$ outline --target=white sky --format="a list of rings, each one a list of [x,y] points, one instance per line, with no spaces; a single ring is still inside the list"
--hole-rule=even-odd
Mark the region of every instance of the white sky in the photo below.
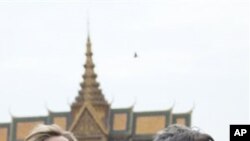
[[[10,111],[15,117],[47,115],[46,107],[54,111],[70,111],[69,105],[77,95],[80,88],[79,84],[82,80],[83,66],[85,60],[86,26],[87,12],[89,10],[91,38],[93,45],[95,69],[104,94],[108,101],[112,102],[112,107],[119,108],[125,108],[134,105],[136,111],[160,110],[169,108],[175,103],[174,112],[187,112],[195,105],[191,125],[200,127],[204,131],[210,134],[217,140],[229,140],[229,124],[245,124],[249,122],[249,2],[245,0],[119,0],[99,0],[85,1],[75,0],[61,1],[51,0],[46,2],[41,0],[25,1],[0,1],[0,122],[11,122]],[[136,51],[140,58],[134,59],[132,54]]]

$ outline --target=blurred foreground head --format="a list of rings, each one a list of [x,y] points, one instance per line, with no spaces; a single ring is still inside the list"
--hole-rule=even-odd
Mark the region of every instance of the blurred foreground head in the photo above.
[[[77,141],[73,134],[67,131],[65,131],[58,126],[54,124],[55,125],[39,125],[31,131],[31,133],[26,137],[25,141]]]
[[[214,141],[214,140],[210,135],[203,133],[201,133],[198,131],[193,130],[187,127],[182,126],[178,125],[170,125],[170,126],[164,129],[157,133],[157,134],[154,139],[154,141]]]

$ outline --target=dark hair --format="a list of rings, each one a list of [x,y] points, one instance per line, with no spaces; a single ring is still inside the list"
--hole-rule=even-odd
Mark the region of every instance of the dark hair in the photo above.
[[[153,141],[214,141],[214,140],[210,135],[203,133],[200,132],[187,127],[174,124],[175,125],[171,125],[164,129],[158,132],[155,137]]]

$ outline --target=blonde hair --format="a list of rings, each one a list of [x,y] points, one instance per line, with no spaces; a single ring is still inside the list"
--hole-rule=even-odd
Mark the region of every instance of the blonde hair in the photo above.
[[[70,141],[77,141],[73,134],[71,132],[65,131],[58,126],[54,124],[52,125],[39,125],[31,131],[31,133],[26,137],[25,141],[44,141],[49,138],[51,137],[58,136],[62,136],[69,140]]]

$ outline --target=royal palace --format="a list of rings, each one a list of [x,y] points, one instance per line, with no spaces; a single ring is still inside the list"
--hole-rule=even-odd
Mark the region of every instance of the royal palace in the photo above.
[[[96,79],[97,75],[94,70],[95,65],[94,65],[92,57],[92,49],[90,37],[88,35],[86,46],[86,61],[84,67],[83,82],[80,84],[81,88],[73,103],[71,105],[71,110],[63,112],[53,112],[49,111],[47,116],[31,117],[12,117],[12,121],[9,123],[0,123],[0,141],[23,141],[26,136],[28,135],[32,128],[41,123],[48,124],[56,124],[65,129],[73,132],[79,141],[151,141],[156,132],[171,124],[175,123],[184,125],[191,126],[191,120],[192,110],[185,113],[172,113],[172,108],[162,111],[151,111],[137,112],[133,111],[133,107],[127,107],[116,109],[112,109],[110,104],[106,100],[102,92]]]

